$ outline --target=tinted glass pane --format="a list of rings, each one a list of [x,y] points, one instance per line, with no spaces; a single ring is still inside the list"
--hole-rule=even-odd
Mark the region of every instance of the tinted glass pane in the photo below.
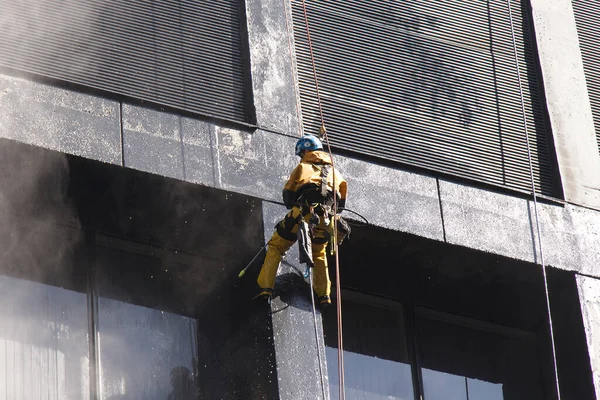
[[[193,319],[161,311],[108,299],[99,298],[99,340],[101,375],[101,399],[197,399],[198,393],[193,372],[197,366],[194,359],[196,344],[195,322]]]
[[[87,307],[85,294],[52,286],[4,276],[0,276],[0,347],[0,399],[5,400],[40,399],[46,400],[81,399],[89,398],[89,348],[87,340]]]
[[[448,400],[481,400],[532,400],[543,399],[542,386],[535,336],[526,333],[516,334],[514,330],[504,330],[500,327],[492,328],[488,325],[477,326],[469,324],[462,326],[458,322],[452,323],[440,322],[425,318],[417,318],[417,333],[422,362],[425,400],[443,399]]]
[[[391,309],[344,300],[344,350],[345,392],[347,400],[410,400],[414,399],[411,369],[408,358],[402,313],[400,308]],[[326,352],[331,398],[339,398],[337,335],[337,321],[334,310],[327,310],[324,314],[324,325],[326,337]]]
[[[426,384],[424,386],[425,398],[428,400],[502,400],[503,396],[502,385],[464,377],[448,373],[436,371],[425,368],[422,370],[423,380]]]
[[[272,335],[267,312],[258,315],[248,292],[244,298],[234,297],[239,288],[228,284],[225,292],[213,287],[220,284],[216,279],[218,272],[212,268],[229,265],[218,259],[208,260],[199,256],[182,258],[167,250],[146,247],[147,253],[143,252],[144,246],[123,242],[133,249],[98,247],[98,324],[101,400],[171,400],[276,398],[276,378],[273,370]],[[234,264],[236,274],[223,282],[237,283],[238,264]]]
[[[423,368],[422,373],[424,384],[424,395],[427,400],[468,400],[466,386],[464,377]]]

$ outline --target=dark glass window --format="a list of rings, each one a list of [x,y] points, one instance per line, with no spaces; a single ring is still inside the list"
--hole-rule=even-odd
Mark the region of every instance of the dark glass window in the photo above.
[[[270,315],[250,300],[256,282],[236,278],[242,265],[257,252],[263,241],[262,213],[254,199],[239,195],[75,158],[68,165],[63,155],[37,149],[29,154],[20,149],[29,147],[19,144],[0,148],[8,173],[0,176],[3,191],[0,197],[0,243],[4,244],[0,258],[0,399],[13,400],[124,400],[277,399],[277,386]]]
[[[537,340],[534,333],[428,309],[411,307],[404,311],[401,305],[364,296],[356,297],[353,293],[345,294],[343,305],[345,389],[347,399],[375,400],[392,399],[412,400],[421,396],[425,400],[544,400],[543,386]],[[332,398],[339,398],[337,339],[337,323],[335,311],[323,312],[328,372]]]
[[[165,299],[165,290],[133,291],[124,289],[133,285],[146,286],[144,281],[156,279],[156,284],[162,286],[159,279],[165,276],[160,273],[160,259],[145,255],[101,247],[98,251],[99,291],[97,312],[98,328],[98,345],[100,372],[100,387],[102,398],[115,399],[167,399],[171,397],[179,399],[198,399],[199,392],[197,376],[197,321],[193,318],[166,311],[169,305]],[[138,304],[149,304],[150,299],[155,303],[162,303],[162,308],[154,308]]]
[[[391,308],[344,300],[344,349],[345,391],[347,400],[379,400],[410,399],[414,398],[411,367],[408,355],[402,309],[398,305]],[[324,322],[327,364],[329,378],[331,399],[339,398],[337,344],[337,329],[335,311],[327,312]]]
[[[425,315],[416,315],[416,333],[422,371],[424,394],[425,400],[534,400],[543,399],[539,362],[535,335],[515,330],[504,330],[500,327],[486,324],[479,324],[471,320],[456,318],[442,322],[435,317],[445,317],[441,314],[435,315],[430,312]]]

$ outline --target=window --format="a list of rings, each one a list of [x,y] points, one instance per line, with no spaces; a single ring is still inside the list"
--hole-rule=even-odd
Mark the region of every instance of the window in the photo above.
[[[167,399],[170,395],[187,399],[197,398],[200,391],[199,377],[198,336],[197,319],[164,310],[172,306],[165,295],[169,286],[160,281],[167,276],[161,273],[161,259],[112,248],[98,247],[98,284],[97,317],[100,391],[102,399],[122,398],[149,399]],[[202,367],[204,373],[206,360]]]
[[[484,323],[480,321],[438,313],[425,309],[417,309],[416,326],[416,333],[422,373],[424,400],[543,400],[540,361],[537,354],[537,347],[535,334]]]
[[[86,295],[79,292],[6,276],[0,276],[0,366],[0,400],[38,399],[59,400],[84,399],[89,398],[89,357]]]
[[[540,400],[545,399],[536,334],[529,332],[419,307],[404,308],[398,303],[345,291],[343,301],[345,389],[347,399],[376,400],[390,399],[409,400],[415,399],[415,393],[427,400]],[[328,370],[332,398],[338,398],[337,325],[335,310],[323,312]]]
[[[261,248],[263,240],[262,210],[253,198],[103,164],[31,147],[16,142],[1,148],[7,173],[0,177],[3,188],[0,239],[3,245],[0,267],[0,400],[44,399],[49,400],[168,400],[226,399],[277,398],[277,390],[272,331],[268,313],[256,313],[256,304],[250,301],[255,288],[252,279],[242,281],[237,278],[240,267]]]
[[[345,334],[344,343],[345,392],[347,400],[400,400],[413,398],[412,375],[405,333],[405,327],[402,309],[393,303],[390,307],[369,305],[349,300],[344,302],[344,330]],[[329,377],[331,399],[339,399],[337,344],[337,328],[334,310],[328,310],[324,320],[327,366]]]

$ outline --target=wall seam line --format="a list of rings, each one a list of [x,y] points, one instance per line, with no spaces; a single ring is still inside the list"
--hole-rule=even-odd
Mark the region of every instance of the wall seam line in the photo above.
[[[440,183],[438,178],[436,178],[436,185],[438,197],[438,201],[442,227],[443,239],[444,242],[447,243],[447,238],[445,224],[441,194]]]

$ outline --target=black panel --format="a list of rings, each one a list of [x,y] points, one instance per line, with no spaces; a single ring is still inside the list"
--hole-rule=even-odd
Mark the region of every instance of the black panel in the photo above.
[[[512,39],[507,1],[458,2],[454,1],[306,1],[325,119],[332,145],[338,149],[531,192],[531,181],[518,78]],[[528,19],[519,1],[511,1],[512,9],[536,189],[539,193],[553,195],[553,172],[545,127],[543,94],[539,84]],[[304,125],[307,132],[317,132],[320,122],[302,3],[294,0],[294,28]]]
[[[598,27],[600,19],[600,5],[595,2],[580,0],[572,0],[576,22],[580,47],[582,54],[587,86],[591,104],[597,140],[600,152],[600,69],[598,68],[600,43],[600,35],[598,31]]]
[[[0,66],[11,68],[196,113],[240,121],[248,121],[244,59],[242,36],[244,19],[238,1],[197,1],[189,0],[167,1],[117,0],[40,0],[0,0],[1,17],[0,22]]]

